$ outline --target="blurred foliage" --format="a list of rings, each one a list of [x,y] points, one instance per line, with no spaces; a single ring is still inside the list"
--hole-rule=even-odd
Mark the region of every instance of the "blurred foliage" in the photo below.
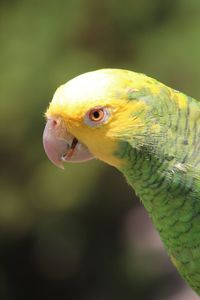
[[[0,1],[0,94],[0,135],[1,139],[0,156],[1,169],[0,176],[0,300],[21,299],[80,299],[91,300],[168,299],[184,285],[166,256],[158,237],[152,228],[146,215],[122,176],[115,170],[97,161],[93,161],[79,165],[66,165],[65,172],[58,170],[47,160],[42,147],[42,134],[45,121],[43,114],[55,90],[58,86],[76,75],[95,69],[108,67],[123,68],[143,72],[195,97],[200,97],[200,73],[199,69],[200,37],[200,2],[196,0],[178,0],[174,1],[148,0],[107,1],[77,0],[44,1],[32,0]],[[192,295],[189,300],[196,299]]]

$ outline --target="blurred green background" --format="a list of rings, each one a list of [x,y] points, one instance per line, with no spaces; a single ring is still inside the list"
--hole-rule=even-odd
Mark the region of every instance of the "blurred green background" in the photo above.
[[[194,0],[152,0],[102,1],[82,0],[41,1],[35,0],[5,0],[0,2],[0,140],[0,300],[36,299],[111,300],[131,299],[166,300],[193,300],[198,298],[185,285],[170,262],[155,231],[143,208],[122,176],[114,169],[98,161],[93,161],[79,165],[73,164],[66,165],[65,171],[57,169],[47,160],[42,147],[42,134],[45,122],[43,114],[56,88],[75,76],[85,72],[105,67],[124,68],[145,73],[196,98],[200,97],[200,0]]]

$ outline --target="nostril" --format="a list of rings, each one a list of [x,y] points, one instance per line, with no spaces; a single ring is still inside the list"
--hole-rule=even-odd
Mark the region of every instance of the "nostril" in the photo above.
[[[55,116],[53,117],[49,117],[47,120],[46,127],[47,125],[48,130],[55,132],[62,133],[62,122],[61,118]]]
[[[55,120],[52,120],[52,126],[55,127],[56,127],[58,123],[57,120],[53,119]]]

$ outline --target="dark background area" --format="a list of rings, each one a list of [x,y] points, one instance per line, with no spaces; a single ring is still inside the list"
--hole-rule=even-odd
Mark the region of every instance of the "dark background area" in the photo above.
[[[59,1],[17,0],[0,2],[0,195],[0,300],[42,299],[105,300],[137,299],[146,300],[194,300],[198,298],[183,282],[169,260],[160,240],[143,208],[121,174],[97,160],[82,164],[67,164],[64,171],[57,169],[47,160],[42,147],[42,134],[45,122],[44,112],[58,86],[77,75],[85,72],[107,67],[122,68],[145,73],[163,82],[196,98],[200,97],[200,0],[191,0],[163,1],[159,0],[121,1],[63,0]]]

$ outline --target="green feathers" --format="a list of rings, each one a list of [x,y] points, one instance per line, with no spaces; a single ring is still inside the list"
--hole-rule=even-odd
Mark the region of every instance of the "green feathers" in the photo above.
[[[195,100],[182,94],[172,90],[162,85],[159,93],[152,93],[147,87],[143,88],[139,91],[132,91],[129,95],[129,100],[145,101],[150,108],[147,115],[147,134],[142,144],[135,145],[135,140],[122,143],[120,154],[128,163],[126,167],[121,169],[128,181],[133,187],[140,198],[151,217],[164,243],[173,262],[176,266],[183,277],[196,292],[200,294],[200,104]],[[151,133],[149,129],[153,122],[158,130]]]
[[[200,294],[200,102],[193,99],[147,76],[126,70],[104,69],[80,75],[59,88],[55,94],[46,114],[49,123],[56,124],[56,129],[49,131],[47,137],[53,133],[53,139],[45,140],[46,150],[50,153],[50,142],[54,141],[57,147],[55,152],[55,144],[49,156],[53,157],[52,161],[62,160],[63,150],[58,147],[61,137],[65,141],[66,135],[78,145],[82,145],[92,156],[102,160],[118,168],[125,176],[140,198],[157,228],[171,258],[181,274],[194,290]],[[90,117],[93,110],[100,109],[102,113],[109,110],[109,115],[105,123],[103,118],[100,126],[90,126],[83,120]],[[78,147],[70,153],[70,159],[82,148]],[[63,124],[64,130],[60,130],[59,124]],[[57,136],[57,132],[62,132],[63,136]]]

